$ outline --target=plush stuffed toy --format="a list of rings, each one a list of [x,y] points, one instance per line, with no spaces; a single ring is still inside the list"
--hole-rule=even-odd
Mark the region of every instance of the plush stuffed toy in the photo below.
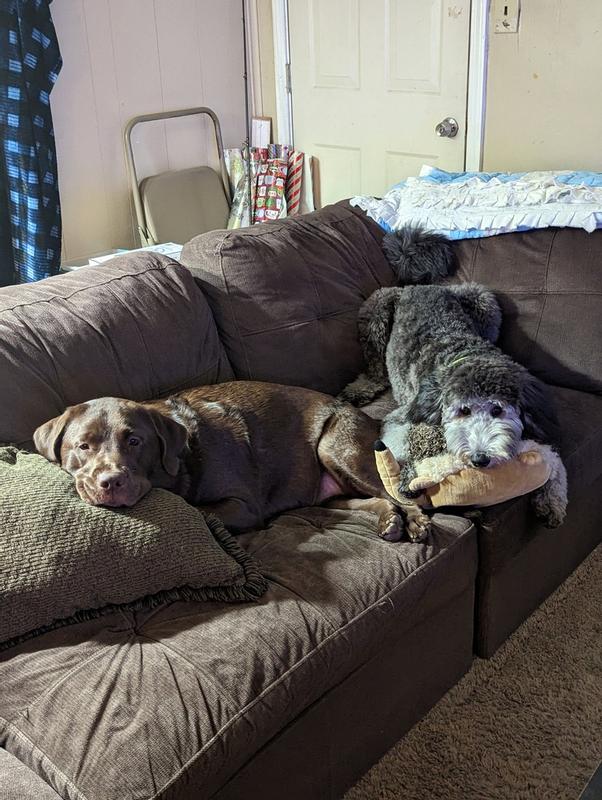
[[[422,493],[414,501],[424,507],[465,506],[485,507],[493,505],[536,490],[547,482],[552,472],[554,459],[559,457],[549,446],[526,440],[522,443],[519,453],[513,460],[488,468],[478,468],[470,466],[445,451],[445,441],[442,430],[437,426],[421,424],[412,426],[409,436],[409,450],[411,462],[407,465],[400,466],[393,455],[381,441],[375,444],[376,465],[386,490],[395,500],[407,502],[407,498],[400,494],[400,485],[409,485],[410,490]],[[407,468],[414,477],[407,484],[403,474]]]

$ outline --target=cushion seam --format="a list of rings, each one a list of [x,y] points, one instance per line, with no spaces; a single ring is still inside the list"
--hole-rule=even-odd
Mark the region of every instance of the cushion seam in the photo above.
[[[559,289],[555,290],[541,289],[506,289],[502,287],[496,287],[492,290],[501,294],[510,296],[519,295],[537,296],[542,295],[562,296],[566,295],[587,296],[602,296],[602,292],[597,290],[572,289]]]
[[[156,388],[160,383],[148,345],[146,337],[139,323],[138,316],[130,311],[117,292],[110,291],[114,299],[125,312],[129,312],[134,327],[138,334],[142,348],[145,354],[147,363],[146,368],[147,374],[154,387],[153,395],[156,390]]]
[[[43,360],[50,363],[50,367],[54,376],[55,384],[52,388],[59,395],[64,407],[66,404],[64,397],[64,388],[60,379],[56,360],[51,353],[48,341],[35,327],[29,320],[23,319],[19,312],[18,308],[13,309],[15,320],[24,329],[28,332],[40,352],[45,354],[46,358]]]
[[[481,247],[481,243],[480,238],[477,242],[476,246],[473,251],[470,267],[470,280],[473,281],[476,268],[477,255],[479,254]]]
[[[88,798],[56,765],[50,757],[22,731],[10,722],[4,718],[0,716],[0,723],[3,723],[6,729],[12,733],[15,737],[24,741],[31,749],[31,753],[39,753],[48,763],[51,767],[51,772],[54,771],[75,794],[78,800],[88,800]],[[34,769],[30,767],[33,772],[51,788],[54,788]],[[22,763],[28,766],[26,763],[18,759]]]
[[[543,293],[543,301],[542,303],[536,330],[534,336],[534,340],[533,338],[534,343],[537,343],[539,333],[543,319],[547,303],[547,294]]]
[[[382,281],[380,277],[373,268],[373,265],[370,259],[364,254],[362,261],[376,284],[378,287],[382,287]],[[343,218],[337,218],[331,221],[331,225],[338,225],[347,223],[353,220],[357,220],[358,216],[352,212],[346,209],[346,216]],[[382,246],[380,245],[374,240],[378,246],[384,262],[385,262],[391,273],[391,278],[394,278],[393,272],[382,251]],[[309,227],[321,229],[322,227],[320,224],[316,225],[311,221],[305,219],[303,224]],[[362,234],[366,231],[366,226],[362,225]],[[363,298],[367,300],[367,296]]]
[[[544,296],[539,318],[537,327],[534,338],[534,342],[537,343],[539,334],[547,303],[548,291],[548,281],[551,256],[554,243],[558,232],[555,230],[551,238],[546,259],[546,269],[544,279],[544,285],[543,294]]]
[[[69,670],[56,681],[42,691],[21,710],[17,712],[21,716],[33,709],[45,696],[59,687],[81,669],[97,658],[99,658],[106,653],[105,647],[116,646],[108,643],[101,643],[100,649],[96,652],[91,654]]]
[[[596,430],[582,440],[576,448],[563,456],[563,462],[566,458],[567,462],[573,456],[579,453],[583,449],[589,447],[592,442],[597,439],[600,435],[599,431]]]
[[[163,641],[152,636],[142,631],[137,636],[152,642],[165,651],[174,655],[183,661],[195,670],[198,674],[196,666],[188,657],[179,650],[172,647]],[[214,680],[206,670],[202,670],[203,679],[208,681],[212,688],[220,698],[222,703],[227,706],[230,699],[226,692],[222,690],[218,680]]]
[[[546,261],[546,269],[544,281],[544,290],[547,295],[548,292],[548,283],[550,267],[551,257],[554,244],[558,234],[558,229],[555,229],[551,238],[548,250]]]
[[[217,247],[214,252],[214,256],[218,258],[226,295],[228,299],[228,303],[233,324],[241,344],[243,338],[241,334],[236,316],[234,312],[234,307],[223,264],[222,248],[227,237],[223,237],[219,242]],[[246,348],[243,346],[243,355],[247,371],[247,378],[251,379],[251,369],[247,354]],[[220,342],[224,347],[221,337]]]
[[[280,220],[272,221],[267,225],[252,226],[250,235],[252,239],[268,236],[290,226],[297,226],[308,223],[307,219],[298,219],[294,217],[290,217]],[[334,218],[318,225],[322,230],[325,225],[339,224],[346,222],[358,216],[346,208],[341,208],[344,212],[345,216]],[[236,236],[240,231],[231,229],[224,232],[222,241],[230,240]],[[310,220],[309,224],[313,224]]]
[[[360,305],[355,308],[350,308],[323,314],[303,320],[295,321],[288,321],[279,326],[259,329],[247,332],[243,334],[239,333],[240,338],[248,338],[259,334],[272,332],[309,324],[351,313],[356,313]]]
[[[13,306],[9,306],[0,310],[0,315],[6,312],[14,311],[16,309],[44,303],[51,303],[62,300],[67,301],[78,294],[84,292],[107,286],[114,282],[130,277],[135,277],[156,271],[165,271],[169,268],[175,266],[184,266],[172,260],[167,264],[160,264],[146,268],[138,272],[129,272],[125,274],[113,277],[102,283],[89,284],[73,291],[67,295],[57,295],[47,298],[39,298],[26,302],[17,303]]]
[[[171,386],[155,394],[150,398],[145,399],[137,402],[146,402],[147,399],[152,400],[159,398],[162,398],[171,394],[191,388],[190,383],[195,381],[214,369],[217,368],[219,371],[220,359],[212,363],[212,365],[204,369],[190,378],[173,386]],[[24,448],[31,443],[32,439],[25,439],[17,442],[12,442],[10,443],[20,448]],[[227,358],[227,354],[223,355]]]
[[[159,391],[159,393],[154,395],[151,399],[157,399],[158,397],[162,397],[169,393],[174,393],[191,388],[188,384],[192,381],[195,381],[203,376],[208,372],[215,370],[219,371],[221,357],[218,357],[211,365],[205,368],[190,378],[184,381]]]

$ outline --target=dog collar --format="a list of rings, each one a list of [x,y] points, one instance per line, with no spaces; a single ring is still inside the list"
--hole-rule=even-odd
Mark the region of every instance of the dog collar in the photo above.
[[[453,361],[446,365],[448,368],[452,368],[468,360],[471,356],[467,354],[468,355],[462,355],[454,359]]]

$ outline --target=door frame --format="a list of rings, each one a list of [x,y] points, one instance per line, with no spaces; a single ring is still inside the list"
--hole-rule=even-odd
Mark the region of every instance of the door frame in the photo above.
[[[467,90],[465,154],[465,171],[482,170],[485,119],[488,49],[488,16],[490,0],[471,0],[470,7],[468,69]],[[294,146],[294,134],[292,104],[292,89],[290,79],[290,45],[288,7],[288,0],[272,0],[272,12],[273,22],[275,82],[279,137],[282,142],[288,141]]]
[[[471,0],[468,64],[465,154],[465,171],[482,171],[485,123],[488,57],[488,23],[490,0]]]
[[[273,29],[275,86],[277,122],[280,143],[294,145],[294,136],[292,102],[292,92],[290,66],[290,33],[288,9],[288,0],[272,0],[272,13]]]

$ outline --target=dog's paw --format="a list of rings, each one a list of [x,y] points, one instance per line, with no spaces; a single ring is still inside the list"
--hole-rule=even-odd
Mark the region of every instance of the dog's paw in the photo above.
[[[518,461],[526,465],[535,465],[541,463],[542,457],[540,453],[536,451],[526,451],[518,455]]]
[[[562,503],[553,504],[547,496],[538,496],[537,494],[532,497],[532,503],[533,509],[538,520],[542,522],[545,527],[550,529],[554,529],[562,525],[566,517],[566,506]]]
[[[566,513],[563,511],[552,509],[536,511],[536,515],[546,528],[553,529],[557,528],[562,525],[566,517]]]
[[[416,509],[406,510],[406,528],[410,541],[417,543],[426,540],[429,534],[431,525],[431,520],[429,516],[424,513],[417,506]]]
[[[365,405],[374,397],[374,393],[368,381],[360,377],[343,388],[341,392],[337,395],[337,399],[350,403],[355,406]]]
[[[343,390],[338,394],[337,399],[347,402],[357,407],[366,405],[376,398],[386,387],[386,385],[374,381],[363,372],[353,381],[343,388]]]
[[[357,395],[352,386],[348,385],[340,392],[336,396],[337,399],[346,402],[353,403]]]
[[[378,534],[380,538],[390,542],[398,542],[402,539],[405,527],[403,516],[397,511],[392,510],[382,516],[379,521],[379,527]]]
[[[342,392],[337,395],[337,399],[344,402],[348,403],[356,407],[360,407],[364,405],[367,405],[371,398],[361,393],[357,392],[343,390]]]

